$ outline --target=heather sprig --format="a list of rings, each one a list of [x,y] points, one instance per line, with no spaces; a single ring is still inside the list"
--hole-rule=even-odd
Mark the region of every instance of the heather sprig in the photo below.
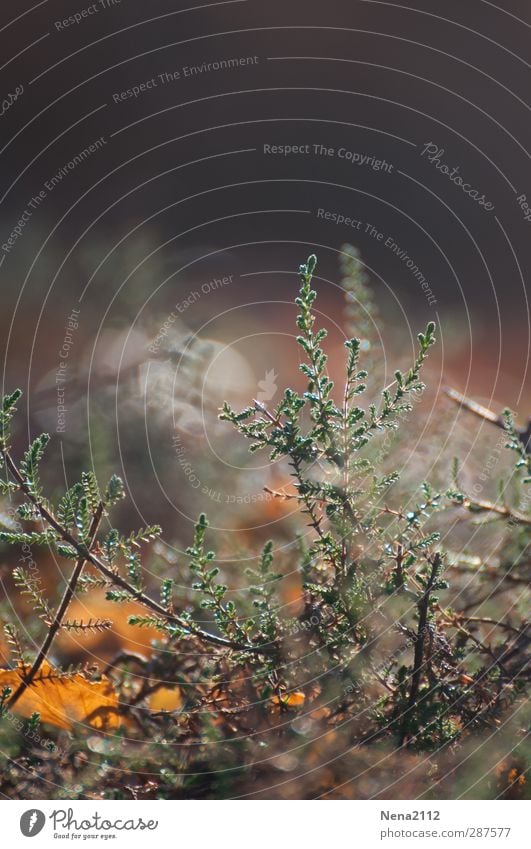
[[[184,683],[188,689],[174,739],[186,729],[194,740],[219,733],[219,722],[244,739],[253,729],[240,718],[289,713],[311,700],[322,701],[323,730],[346,718],[365,716],[372,724],[356,742],[392,735],[397,745],[429,750],[455,742],[464,727],[476,727],[502,712],[504,687],[521,680],[523,667],[507,667],[507,655],[515,665],[511,638],[524,644],[525,628],[444,606],[450,575],[470,566],[464,555],[444,554],[438,519],[444,504],[440,491],[424,481],[416,491],[400,492],[398,462],[383,471],[378,456],[389,433],[397,433],[424,386],[421,374],[436,334],[432,321],[418,337],[418,350],[408,370],[395,370],[393,381],[381,391],[375,390],[373,318],[378,314],[366,278],[359,275],[359,257],[352,250],[345,261],[351,320],[359,324],[360,334],[346,340],[342,375],[332,375],[326,348],[327,330],[317,320],[313,282],[317,260],[313,254],[300,266],[296,326],[304,388],[286,387],[278,404],[271,408],[256,400],[239,413],[225,403],[219,416],[250,442],[250,451],[264,450],[290,474],[291,485],[270,494],[298,505],[304,527],[296,527],[297,546],[279,546],[266,542],[245,572],[233,581],[231,571],[208,544],[211,533],[206,515],[201,514],[186,552],[192,578],[189,591],[182,587],[183,572],[164,574],[154,592],[152,564],[144,562],[162,529],[156,524],[125,533],[113,522],[113,509],[125,496],[124,484],[115,474],[103,488],[92,471],[52,501],[45,496],[39,470],[50,438],[45,434],[35,438],[18,463],[11,450],[10,433],[20,391],[5,397],[0,414],[0,448],[5,472],[0,491],[17,503],[18,520],[0,533],[2,543],[27,547],[49,546],[72,566],[57,606],[45,596],[37,564],[13,571],[15,583],[39,617],[46,634],[31,664],[24,640],[10,623],[4,629],[15,665],[26,672],[17,690],[0,694],[0,712],[11,709],[37,677],[61,630],[78,636],[106,633],[113,625],[106,617],[68,618],[70,603],[77,594],[99,588],[112,603],[139,605],[128,623],[160,632],[149,659],[123,651],[115,664],[139,667],[141,681],[127,710],[146,734],[144,723],[161,720],[141,716],[135,709],[165,683]],[[531,519],[504,504],[475,501],[462,491],[457,466],[450,496],[453,504],[473,512],[495,512],[512,526],[528,528]],[[509,413],[504,416],[509,448],[518,453],[518,467],[530,481],[527,445]],[[282,596],[286,566],[301,584],[296,614]],[[487,623],[503,636],[501,640],[483,639],[477,626]],[[524,558],[529,536],[518,543],[517,559]],[[510,563],[501,579],[516,579]],[[399,644],[390,655],[389,634]],[[338,695],[332,711],[328,692]]]

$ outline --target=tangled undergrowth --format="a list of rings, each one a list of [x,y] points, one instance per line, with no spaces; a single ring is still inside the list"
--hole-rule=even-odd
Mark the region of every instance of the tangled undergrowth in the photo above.
[[[366,352],[372,322],[360,323],[360,337],[345,341],[345,377],[334,385],[327,369],[326,330],[317,326],[312,281],[317,259],[312,255],[300,269],[297,327],[306,392],[287,389],[275,408],[255,400],[241,413],[225,404],[220,416],[250,442],[251,451],[265,451],[290,472],[291,485],[269,495],[299,507],[299,535],[286,547],[267,542],[244,577],[227,575],[210,548],[207,517],[200,515],[187,553],[192,593],[170,571],[156,587],[148,565],[158,525],[125,533],[112,525],[113,511],[126,492],[116,475],[102,491],[92,471],[53,502],[45,495],[38,471],[49,437],[39,435],[17,462],[11,447],[10,430],[20,391],[4,398],[0,429],[8,523],[0,538],[4,545],[21,547],[24,555],[11,577],[21,593],[32,602],[33,618],[27,634],[9,620],[3,629],[11,650],[10,669],[0,670],[1,793],[8,798],[313,798],[520,797],[526,794],[526,700],[529,639],[523,599],[529,576],[531,460],[527,443],[507,412],[503,421],[509,447],[518,457],[515,473],[501,484],[499,500],[481,501],[464,491],[457,462],[445,492],[421,480],[416,492],[402,490],[392,435],[404,425],[425,388],[420,376],[436,334],[432,322],[418,337],[418,353],[407,371],[395,370],[392,382],[380,392],[372,375],[374,351]],[[121,652],[106,666],[59,667],[54,648],[63,631],[79,635],[112,631],[112,620],[68,618],[72,600],[99,588],[115,605],[136,606],[129,618],[131,628],[150,628],[157,634],[148,653]],[[441,517],[449,515],[459,522],[499,521],[507,540],[503,556],[494,564],[459,547]],[[47,598],[32,550],[49,546],[69,576],[59,600]],[[369,298],[351,250],[345,260],[354,323],[358,298]],[[283,603],[280,590],[286,574],[296,573],[302,598],[295,614]]]

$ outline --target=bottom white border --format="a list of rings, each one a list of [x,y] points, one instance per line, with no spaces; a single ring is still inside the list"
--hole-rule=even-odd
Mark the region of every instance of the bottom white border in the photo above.
[[[525,821],[530,815],[529,802],[497,801],[443,801],[439,802],[393,801],[278,801],[32,801],[6,801],[0,805],[2,846],[41,849],[62,846],[131,847],[179,847],[183,844],[192,849],[262,849],[284,849],[329,848],[332,842],[350,848],[438,846],[443,847],[517,847],[521,849],[530,844],[529,827]],[[29,836],[23,834],[29,830],[39,831]]]

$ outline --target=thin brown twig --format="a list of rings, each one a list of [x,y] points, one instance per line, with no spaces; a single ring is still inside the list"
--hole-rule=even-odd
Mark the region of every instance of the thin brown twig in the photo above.
[[[385,506],[378,511],[378,516],[385,515],[392,515],[396,517],[401,519],[405,519],[405,516],[402,511],[393,509],[387,505],[383,505]]]
[[[269,421],[277,427],[281,429],[282,425],[280,420],[272,415],[265,405],[253,398],[253,403],[257,412],[263,413]]]
[[[297,493],[285,493],[278,490],[275,490],[267,486],[262,487],[266,493],[273,495],[272,496],[281,500],[293,500],[302,501],[304,500],[303,496]],[[316,503],[328,503],[326,499],[322,497],[314,496],[313,495],[312,500]]]
[[[521,634],[525,632],[528,626],[524,622],[522,628],[517,628],[507,623],[487,617],[479,617],[475,616],[471,617],[465,616],[461,616],[461,618],[468,623],[486,624],[495,626],[508,631],[511,631],[517,634]]]
[[[493,424],[498,427],[503,429],[504,425],[502,416],[495,413],[486,407],[470,399],[452,387],[447,387],[444,391],[448,398],[461,407],[472,413],[483,420]]]
[[[488,564],[478,563],[477,567],[472,564],[468,564],[463,562],[456,562],[448,565],[448,569],[471,574],[483,575],[499,579],[501,581],[507,581],[513,583],[529,585],[529,579],[518,575],[514,575],[510,572],[502,572],[498,567]]]

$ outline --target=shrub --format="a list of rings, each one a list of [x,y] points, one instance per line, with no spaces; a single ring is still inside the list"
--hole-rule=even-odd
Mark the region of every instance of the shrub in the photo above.
[[[519,696],[525,681],[526,624],[512,617],[487,618],[449,604],[449,578],[454,576],[456,596],[471,567],[470,557],[443,550],[437,520],[443,508],[497,516],[508,525],[512,540],[511,562],[496,569],[482,562],[475,565],[479,580],[506,588],[524,580],[531,521],[524,510],[471,499],[461,489],[457,468],[448,494],[436,491],[426,481],[401,505],[397,469],[381,471],[382,458],[387,457],[386,434],[399,430],[425,386],[420,375],[436,336],[433,322],[418,337],[418,354],[407,371],[395,370],[393,382],[378,395],[362,360],[371,356],[368,324],[362,338],[345,341],[345,377],[336,388],[327,370],[326,330],[316,325],[312,279],[317,259],[312,255],[300,268],[297,327],[306,390],[301,394],[288,387],[274,409],[255,400],[241,412],[225,404],[220,415],[257,451],[266,451],[289,468],[293,485],[271,496],[293,502],[300,510],[301,532],[287,554],[276,556],[273,542],[267,542],[248,573],[249,586],[230,594],[208,540],[208,520],[200,515],[188,554],[195,603],[189,604],[169,573],[155,592],[142,563],[160,529],[157,525],[126,533],[111,525],[102,533],[101,526],[125,494],[121,480],[114,475],[103,492],[91,471],[52,504],[45,496],[38,472],[49,436],[35,438],[19,463],[12,457],[10,429],[20,391],[5,397],[0,418],[0,445],[5,471],[1,491],[19,504],[13,526],[0,534],[0,542],[26,547],[48,546],[72,564],[69,578],[58,604],[45,597],[37,565],[16,567],[14,579],[40,619],[41,647],[30,662],[25,640],[11,622],[4,627],[14,660],[0,703],[4,721],[22,712],[35,732],[53,684],[76,684],[56,692],[60,713],[73,714],[65,700],[83,699],[83,685],[94,688],[95,707],[75,718],[107,735],[105,783],[100,791],[95,790],[96,775],[86,766],[80,786],[73,747],[40,764],[51,782],[59,769],[70,776],[66,794],[117,795],[122,770],[134,773],[144,795],[231,795],[251,771],[259,778],[267,773],[263,764],[299,747],[301,771],[314,742],[333,732],[340,736],[332,761],[353,747],[387,746],[386,751],[444,752],[497,723]],[[51,663],[55,638],[63,629],[82,633],[112,628],[111,620],[69,620],[68,609],[73,596],[98,586],[113,603],[136,603],[139,611],[129,619],[131,626],[159,631],[151,657],[122,652],[106,670],[60,669]],[[300,576],[302,603],[296,615],[286,613],[281,594],[282,578],[288,568]],[[518,452],[518,468],[529,476],[529,456],[508,413],[504,419],[510,448]],[[153,695],[170,689],[178,693],[179,708],[169,711],[149,709]],[[356,253],[347,256],[351,309],[358,296],[369,297],[356,277]],[[45,720],[80,733],[70,722],[54,722],[45,708]],[[333,773],[325,781],[332,790],[338,777]]]

